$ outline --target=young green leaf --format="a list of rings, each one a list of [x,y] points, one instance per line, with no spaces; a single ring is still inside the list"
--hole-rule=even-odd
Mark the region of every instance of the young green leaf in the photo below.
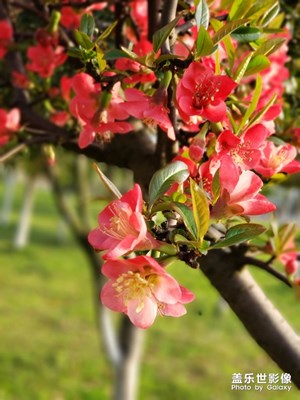
[[[175,183],[181,184],[188,178],[189,174],[188,168],[186,164],[180,161],[176,161],[169,164],[165,167],[155,172],[150,182],[149,187],[149,207],[151,208],[155,201],[160,197]]]
[[[244,74],[246,76],[252,75],[262,71],[270,66],[270,61],[267,56],[261,55],[255,55],[257,56],[252,55],[252,59],[250,61]]]
[[[210,215],[209,204],[205,193],[203,189],[198,186],[194,180],[190,179],[190,189],[192,200],[193,213],[196,227],[197,231],[197,241],[201,244],[203,240],[204,236],[207,231],[209,227]]]
[[[197,229],[195,224],[193,212],[189,207],[182,203],[174,202],[172,204],[174,211],[176,211],[181,217],[187,229],[191,235],[192,239],[195,240],[197,239]]]
[[[89,37],[91,38],[94,32],[95,26],[95,22],[93,17],[89,14],[83,14],[80,21],[80,26],[79,30],[84,33]]]
[[[238,133],[242,130],[255,110],[259,100],[262,89],[262,79],[260,75],[258,75],[256,80],[256,84],[252,99],[250,104],[247,109],[247,110],[243,117],[238,129],[237,132]]]
[[[96,52],[98,64],[100,72],[104,71],[107,65],[106,60],[104,58],[104,54],[102,50],[100,49],[98,45],[96,45]]]
[[[243,0],[234,0],[228,17],[228,20],[231,21],[243,18],[246,13],[250,7],[252,3],[252,1],[250,0],[247,1]]]
[[[87,50],[91,50],[94,46],[95,45],[91,40],[89,36],[85,33],[78,30],[74,30],[74,35],[77,42],[81,47]]]
[[[250,21],[247,19],[239,19],[241,20],[237,20],[229,22],[228,22],[219,29],[215,34],[212,39],[214,45],[218,43],[225,37],[230,34],[237,29],[245,24]]]
[[[118,21],[115,21],[102,32],[99,37],[98,37],[96,42],[98,43],[98,42],[103,40],[109,36],[118,23]]]
[[[183,16],[179,15],[169,23],[154,33],[153,38],[153,49],[156,54],[158,51],[162,46],[178,22],[182,17]]]
[[[254,238],[266,231],[265,227],[259,224],[250,223],[246,224],[239,224],[234,226],[228,230],[226,234],[224,239],[216,243],[210,247],[212,249],[221,248],[230,246],[244,242]]]
[[[238,84],[240,81],[243,77],[247,69],[253,54],[252,52],[245,57],[239,65],[234,74],[233,78]]]
[[[196,24],[198,28],[201,26],[202,26],[206,29],[208,28],[210,15],[208,5],[207,6],[206,0],[200,0],[196,8],[195,15]]]
[[[255,51],[253,55],[254,57],[258,55],[261,55],[268,56],[277,50],[286,40],[287,39],[282,38],[273,38],[275,39],[270,39],[261,44]]]
[[[196,41],[196,55],[195,53],[196,58],[203,56],[210,55],[213,51],[213,47],[214,47],[213,43],[209,34],[203,25],[200,25]]]

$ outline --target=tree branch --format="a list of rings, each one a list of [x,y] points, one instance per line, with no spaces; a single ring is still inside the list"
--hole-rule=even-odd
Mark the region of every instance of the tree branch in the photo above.
[[[222,250],[214,250],[201,259],[201,269],[213,285],[228,303],[253,338],[258,344],[278,365],[284,371],[291,374],[292,380],[296,386],[300,389],[300,338],[262,291],[246,268],[242,268],[244,261],[244,254],[239,258],[236,253],[226,252]]]

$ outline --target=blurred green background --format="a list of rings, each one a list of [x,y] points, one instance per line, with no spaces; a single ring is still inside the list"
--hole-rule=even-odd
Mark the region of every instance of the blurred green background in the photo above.
[[[43,181],[35,189],[29,241],[25,247],[17,249],[13,246],[27,182],[18,178],[14,188],[12,207],[7,219],[0,226],[0,281],[1,285],[0,306],[0,400],[100,400],[111,399],[113,374],[97,331],[91,277],[87,259],[78,247],[57,213],[49,186]],[[231,391],[232,373],[282,373],[251,339],[233,313],[220,302],[220,298],[201,272],[178,265],[171,271],[183,285],[196,293],[196,300],[188,306],[188,314],[180,319],[159,317],[146,334],[144,356],[141,368],[140,393],[139,400],[179,400],[280,399],[295,400],[299,398],[298,390],[293,386],[290,392],[268,391],[265,384],[263,393]],[[300,332],[299,305],[292,290],[261,271],[253,270],[255,276],[267,294],[296,330]],[[0,187],[0,208],[3,203],[6,171],[2,171]],[[93,202],[96,226],[96,216],[101,204]]]

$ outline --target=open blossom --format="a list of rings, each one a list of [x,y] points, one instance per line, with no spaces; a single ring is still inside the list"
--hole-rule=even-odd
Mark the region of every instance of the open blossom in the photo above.
[[[0,146],[4,145],[10,140],[11,136],[14,132],[18,131],[20,127],[20,113],[19,109],[15,108],[14,108],[9,111],[3,110],[5,109],[0,109]]]
[[[185,72],[177,87],[176,98],[181,115],[185,119],[190,116],[199,116],[214,122],[222,121],[226,115],[226,105],[224,101],[237,85],[234,81],[225,75],[215,75],[211,69],[199,62],[192,62]]]
[[[295,173],[300,171],[300,162],[295,159],[297,153],[296,148],[289,144],[277,146],[272,142],[266,142],[262,151],[262,155],[259,164],[255,168],[256,171],[264,177],[269,178],[278,172]]]
[[[238,165],[243,169],[253,169],[258,163],[261,157],[261,148],[267,138],[270,134],[263,124],[257,124],[250,128],[239,137],[235,135],[229,130],[223,131],[218,137],[216,145],[216,150],[220,158],[225,154],[229,154],[237,166]]]
[[[92,143],[97,135],[104,137],[111,134],[117,133],[121,134],[126,133],[132,130],[132,125],[127,122],[120,121],[128,118],[129,114],[123,104],[124,102],[118,94],[119,84],[115,84],[112,93],[110,101],[105,107],[101,106],[101,100],[102,90],[100,84],[95,83],[93,78],[89,75],[84,73],[79,73],[73,77],[72,85],[75,95],[70,104],[70,111],[72,115],[78,119],[82,127],[79,138],[79,147],[83,148]]]
[[[38,45],[29,47],[27,51],[27,55],[29,62],[26,66],[29,71],[35,72],[45,79],[52,76],[55,70],[55,68],[63,64],[67,60],[67,55],[64,51],[64,47],[58,46],[54,48],[51,45],[43,46],[39,44]]]
[[[157,315],[161,315],[177,317],[184,315],[186,310],[183,304],[188,303],[194,300],[194,294],[178,284],[176,280],[166,272],[164,268],[159,264],[153,258],[145,256],[139,256],[135,258],[126,260],[110,260],[105,263],[102,268],[102,273],[110,279],[104,286],[101,293],[101,300],[104,305],[113,310],[127,314],[133,324],[144,329],[152,325]]]
[[[165,88],[158,88],[153,96],[147,95],[137,89],[133,88],[125,89],[126,104],[124,105],[129,114],[137,118],[142,120],[146,125],[153,126],[158,126],[165,132],[171,140],[175,140],[175,132],[172,124],[168,114],[169,110],[166,105],[167,97],[167,93]]]
[[[12,40],[13,35],[13,31],[11,26],[10,23],[5,20],[1,20],[0,23],[0,59],[4,57],[7,52],[8,47]]]
[[[116,258],[136,250],[146,250],[154,248],[159,245],[147,230],[146,222],[142,214],[143,200],[140,186],[135,184],[133,188],[122,196],[120,199],[112,201],[98,216],[99,227],[93,230],[89,233],[88,240],[93,247],[98,250],[107,250],[103,258],[107,259]]]
[[[268,200],[264,196],[259,193],[263,185],[262,181],[254,172],[247,170],[242,171],[233,161],[230,156],[225,156],[215,164],[218,164],[210,170],[211,175],[203,178],[211,182],[212,184],[212,179],[218,168],[219,172],[220,190],[220,195],[216,202],[213,206],[211,212],[211,216],[218,219],[234,215],[258,215],[270,212],[276,209],[275,205]]]

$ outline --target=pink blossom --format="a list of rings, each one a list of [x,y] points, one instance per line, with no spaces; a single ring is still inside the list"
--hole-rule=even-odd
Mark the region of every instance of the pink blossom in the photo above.
[[[259,164],[255,168],[256,171],[264,177],[269,178],[278,172],[295,173],[300,171],[300,162],[295,159],[297,153],[296,148],[289,144],[277,146],[272,142],[268,141],[270,142],[266,142],[262,150],[262,155]]]
[[[168,316],[178,317],[185,314],[186,310],[183,304],[188,303],[194,300],[194,296],[192,292],[179,285],[175,279],[165,271],[165,269],[152,258],[145,256],[139,256],[135,258],[126,260],[110,260],[105,263],[102,268],[102,273],[110,279],[104,286],[101,293],[101,300],[104,305],[113,310],[127,314],[133,324],[140,328],[145,329],[152,325],[155,319],[158,314]]]
[[[137,89],[133,88],[125,89],[126,104],[124,105],[129,114],[137,118],[142,120],[146,125],[153,126],[158,126],[165,132],[171,140],[175,140],[175,132],[172,124],[168,114],[169,110],[166,105],[167,97],[167,93],[165,88],[158,88],[153,96],[147,95]]]
[[[13,35],[13,31],[11,26],[9,22],[5,20],[0,20],[0,59],[4,57],[7,52],[8,47],[12,40]]]
[[[63,111],[55,111],[55,112],[51,114],[50,119],[52,122],[58,126],[65,126],[68,121],[70,117],[68,113],[66,111],[62,110]]]
[[[225,154],[229,154],[237,166],[238,165],[243,169],[253,169],[258,163],[261,157],[261,148],[266,139],[270,134],[263,124],[257,124],[249,129],[239,137],[233,134],[230,130],[226,130],[221,133],[217,139],[216,148],[219,157],[221,157]]]
[[[224,156],[214,167],[210,167],[210,176],[208,175],[203,177],[204,179],[208,179],[211,185],[213,175],[219,170],[220,191],[220,195],[216,202],[213,206],[211,212],[211,216],[218,219],[234,215],[258,215],[270,212],[276,209],[275,205],[268,200],[264,196],[259,193],[263,185],[262,181],[253,171],[242,171],[233,161],[229,156]]]
[[[103,258],[107,259],[116,258],[133,251],[138,250],[148,250],[156,247],[160,244],[148,233],[146,222],[142,214],[143,201],[140,186],[135,184],[132,190],[129,191],[118,200],[113,201],[99,214],[98,219],[99,227],[93,230],[89,233],[88,240],[93,247],[98,250],[107,250]]]
[[[43,46],[39,44],[38,45],[29,47],[27,51],[27,55],[29,62],[26,66],[30,71],[38,73],[42,78],[47,78],[52,76],[56,68],[65,62],[68,56],[64,53],[64,49],[61,45],[54,48],[51,46]]]
[[[185,72],[177,87],[176,97],[179,108],[179,111],[184,119],[190,116],[200,116],[214,122],[222,121],[226,115],[226,105],[224,101],[227,97],[234,89],[236,87],[236,83],[231,79],[225,75],[214,75],[214,72],[209,68],[199,62],[192,62]]]
[[[68,6],[63,6],[61,9],[61,17],[60,22],[62,26],[68,29],[75,29],[79,28],[80,24],[80,21],[82,14],[81,12],[76,12],[72,7]]]
[[[126,133],[132,130],[132,125],[127,122],[120,121],[128,118],[129,114],[123,104],[124,102],[118,94],[120,84],[115,84],[109,104],[104,107],[101,104],[101,100],[102,90],[100,84],[95,83],[93,79],[90,75],[83,73],[79,73],[73,77],[72,85],[75,95],[70,104],[70,111],[72,115],[78,119],[82,127],[79,138],[79,147],[84,148],[94,141],[96,134],[104,138],[112,134],[117,133],[121,134]]]
[[[15,108],[14,108],[9,111],[7,111],[1,108],[0,111],[0,146],[5,145],[10,139],[13,133],[18,131],[20,127],[20,113],[19,109]]]

